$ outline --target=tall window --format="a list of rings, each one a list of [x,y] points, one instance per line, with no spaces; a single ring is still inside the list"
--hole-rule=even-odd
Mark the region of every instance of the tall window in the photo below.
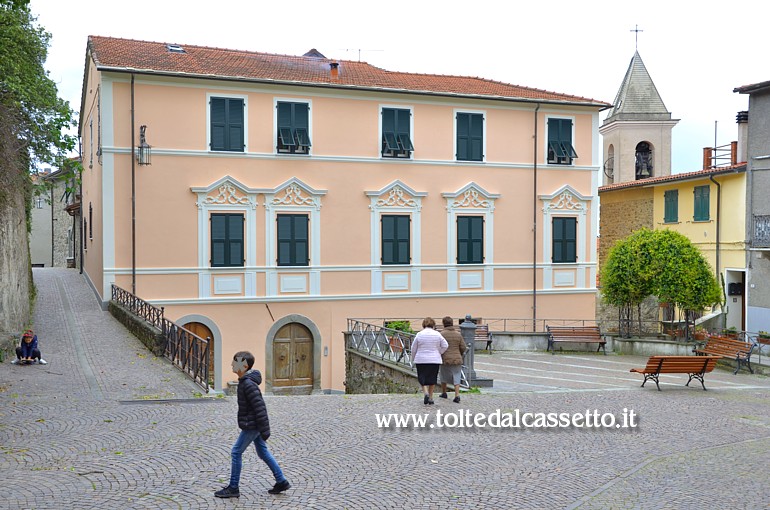
[[[636,146],[635,159],[635,166],[636,180],[645,179],[653,176],[653,153],[651,145],[647,142],[641,142]]]
[[[242,267],[244,263],[244,218],[243,214],[211,214],[211,267]]]
[[[381,261],[383,265],[394,264],[410,264],[410,215],[381,215],[382,257]]]
[[[552,240],[553,244],[552,255],[552,263],[573,263],[577,261],[576,252],[576,218],[572,217],[554,217],[552,225]]]
[[[309,266],[308,235],[308,216],[304,214],[279,214],[277,217],[277,264],[280,266]]]
[[[410,135],[411,115],[411,111],[407,109],[383,108],[381,113],[382,117],[382,146],[381,153],[383,157],[409,158],[414,149],[412,143]]]
[[[456,147],[456,159],[466,161],[483,161],[484,156],[483,151],[483,115],[479,113],[456,113],[456,120],[457,124],[456,129],[457,134]]]
[[[710,218],[710,210],[709,197],[710,187],[706,185],[704,186],[698,186],[694,188],[694,212],[693,221],[708,221]]]
[[[457,264],[479,264],[483,263],[484,257],[483,249],[484,241],[483,237],[484,221],[483,216],[457,216]]]
[[[309,134],[309,107],[307,103],[287,102],[278,102],[277,107],[277,152],[281,153],[302,154],[307,154],[311,145]]]
[[[665,208],[664,215],[664,223],[674,223],[678,222],[678,190],[669,190],[664,192],[664,204]]]
[[[548,118],[548,152],[547,161],[551,164],[557,164],[570,165],[573,163],[573,159],[578,157],[572,143],[572,119]]]
[[[240,98],[225,98],[211,97],[210,102],[210,150],[215,151],[230,151],[241,152],[245,151],[244,136],[244,100]]]

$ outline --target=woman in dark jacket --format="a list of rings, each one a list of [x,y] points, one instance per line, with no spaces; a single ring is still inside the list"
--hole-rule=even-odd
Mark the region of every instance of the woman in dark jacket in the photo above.
[[[271,470],[276,482],[273,488],[267,490],[271,494],[278,494],[290,488],[290,484],[284,476],[280,467],[268,449],[266,442],[270,435],[270,428],[268,415],[265,403],[259,388],[262,378],[259,371],[252,369],[255,360],[253,355],[245,350],[234,354],[232,365],[233,372],[239,376],[237,395],[238,407],[237,419],[241,432],[231,450],[231,477],[229,485],[214,493],[216,497],[225,498],[240,497],[239,483],[242,466],[242,454],[250,444],[254,443],[259,458],[264,461]]]

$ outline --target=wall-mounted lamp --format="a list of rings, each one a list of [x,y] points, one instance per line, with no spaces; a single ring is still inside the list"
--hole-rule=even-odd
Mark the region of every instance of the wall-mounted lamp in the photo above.
[[[145,135],[147,125],[141,125],[140,128],[140,139],[136,154],[136,158],[139,165],[151,165],[151,146],[147,143]]]

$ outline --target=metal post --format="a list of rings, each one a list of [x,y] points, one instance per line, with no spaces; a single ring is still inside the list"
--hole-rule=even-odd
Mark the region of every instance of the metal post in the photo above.
[[[466,315],[465,320],[460,326],[461,333],[464,341],[467,347],[466,356],[467,373],[466,374],[469,386],[469,387],[473,387],[473,382],[477,379],[474,367],[475,335],[476,325],[471,320],[471,315]]]

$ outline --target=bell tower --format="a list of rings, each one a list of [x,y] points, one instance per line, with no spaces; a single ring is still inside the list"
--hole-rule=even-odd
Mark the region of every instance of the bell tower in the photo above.
[[[612,106],[599,131],[603,138],[603,168],[604,172],[603,185],[632,181],[654,177],[671,175],[671,151],[672,129],[678,123],[678,119],[672,119],[663,102],[639,54],[636,50]]]

